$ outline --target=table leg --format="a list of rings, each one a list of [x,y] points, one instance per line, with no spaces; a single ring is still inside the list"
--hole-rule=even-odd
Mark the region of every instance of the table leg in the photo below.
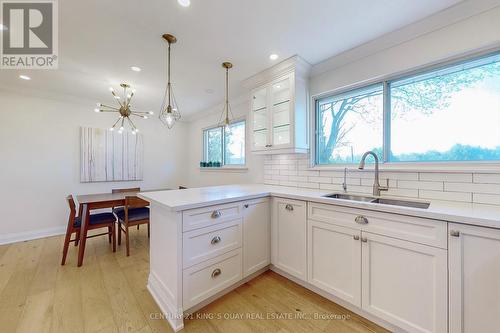
[[[82,266],[85,249],[87,234],[88,225],[89,217],[89,212],[88,205],[83,203],[81,219],[80,234],[80,238],[78,254],[78,267]]]

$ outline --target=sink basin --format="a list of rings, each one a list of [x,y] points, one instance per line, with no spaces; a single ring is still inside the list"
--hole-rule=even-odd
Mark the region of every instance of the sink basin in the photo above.
[[[401,206],[408,207],[424,209],[427,209],[430,205],[430,203],[424,202],[418,202],[402,200],[383,198],[377,198],[370,202],[375,203],[389,205]]]
[[[351,195],[347,194],[333,193],[335,194],[330,194],[323,196],[325,197],[339,199],[357,201],[366,202],[370,202],[376,198],[372,197],[356,195]]]
[[[365,202],[381,204],[388,205],[401,206],[414,208],[427,209],[430,205],[430,203],[424,202],[409,201],[403,200],[384,198],[376,198],[369,196],[353,195],[338,193],[324,195],[324,197],[330,198],[347,200]]]

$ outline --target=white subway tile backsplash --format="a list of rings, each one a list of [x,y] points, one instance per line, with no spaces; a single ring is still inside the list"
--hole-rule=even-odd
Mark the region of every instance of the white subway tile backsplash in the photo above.
[[[443,191],[444,187],[444,183],[441,181],[442,182],[421,181],[412,181],[398,180],[397,183],[397,187],[399,188],[412,189],[419,189],[436,190]]]
[[[500,184],[500,173],[498,174],[487,174],[475,173],[473,176],[473,182],[476,183],[496,184]]]
[[[472,182],[472,174],[470,173],[431,173],[428,172],[424,173],[420,173],[419,178],[422,181],[438,181],[459,182]]]
[[[323,177],[309,176],[308,179],[309,182],[316,183],[332,183],[332,178],[328,177]]]
[[[414,172],[408,172],[380,171],[380,184],[385,186],[385,180],[389,179],[389,191],[382,192],[382,196],[397,196],[435,200],[444,200],[464,202],[471,202],[500,205],[500,171],[495,174],[478,173]],[[284,154],[282,155],[264,156],[264,180],[266,184],[319,189],[335,192],[343,192],[344,173],[343,169],[335,170],[310,170],[309,154]],[[368,165],[366,170],[349,169],[347,173],[348,192],[364,194],[371,194],[374,180],[373,165]]]
[[[472,202],[472,193],[458,192],[447,192],[439,191],[423,190],[419,190],[419,198],[425,199],[444,200],[451,201],[468,202]]]
[[[500,205],[500,195],[489,194],[485,194],[473,193],[473,202],[477,203],[486,204],[496,205]]]
[[[467,183],[452,183],[446,182],[444,187],[445,191],[466,192],[476,193],[495,194],[500,194],[500,184],[489,184]]]

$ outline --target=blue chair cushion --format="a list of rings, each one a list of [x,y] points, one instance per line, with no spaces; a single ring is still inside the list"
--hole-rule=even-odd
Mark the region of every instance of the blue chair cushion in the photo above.
[[[150,213],[150,211],[148,207],[141,207],[139,208],[133,208],[128,210],[128,218],[129,222],[137,221],[147,219],[149,219]],[[125,220],[125,210],[119,210],[116,214],[120,222],[124,222]]]
[[[116,221],[116,219],[113,213],[101,213],[97,214],[91,214],[89,218],[89,224],[92,225],[96,225],[110,223]],[[81,217],[75,217],[74,227],[79,228],[81,225]]]

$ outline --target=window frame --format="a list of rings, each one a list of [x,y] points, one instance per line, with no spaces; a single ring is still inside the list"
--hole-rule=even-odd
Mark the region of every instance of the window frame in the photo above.
[[[236,118],[229,124],[232,125],[240,123],[244,123],[245,129],[245,134],[244,138],[245,146],[245,153],[244,164],[226,164],[225,157],[226,139],[226,135],[225,131],[224,126],[216,125],[211,126],[202,128],[202,153],[201,160],[206,162],[207,158],[208,148],[206,144],[206,132],[210,130],[220,128],[222,132],[221,155],[222,160],[221,163],[221,167],[202,168],[205,169],[246,169],[247,159],[247,123],[246,118]]]
[[[310,107],[312,111],[310,115],[312,127],[310,138],[311,147],[310,162],[310,170],[342,170],[346,168],[357,168],[357,163],[319,164],[318,162],[317,137],[319,133],[318,125],[317,108],[320,100],[326,98],[344,94],[373,85],[379,84],[383,84],[383,157],[380,162],[380,169],[392,171],[441,172],[493,172],[497,173],[500,169],[500,160],[476,161],[449,161],[405,162],[393,162],[389,161],[390,150],[391,146],[391,113],[390,86],[391,82],[400,80],[455,66],[488,57],[500,55],[500,46],[492,49],[470,52],[407,70],[351,84],[329,91],[311,96],[311,102]]]

